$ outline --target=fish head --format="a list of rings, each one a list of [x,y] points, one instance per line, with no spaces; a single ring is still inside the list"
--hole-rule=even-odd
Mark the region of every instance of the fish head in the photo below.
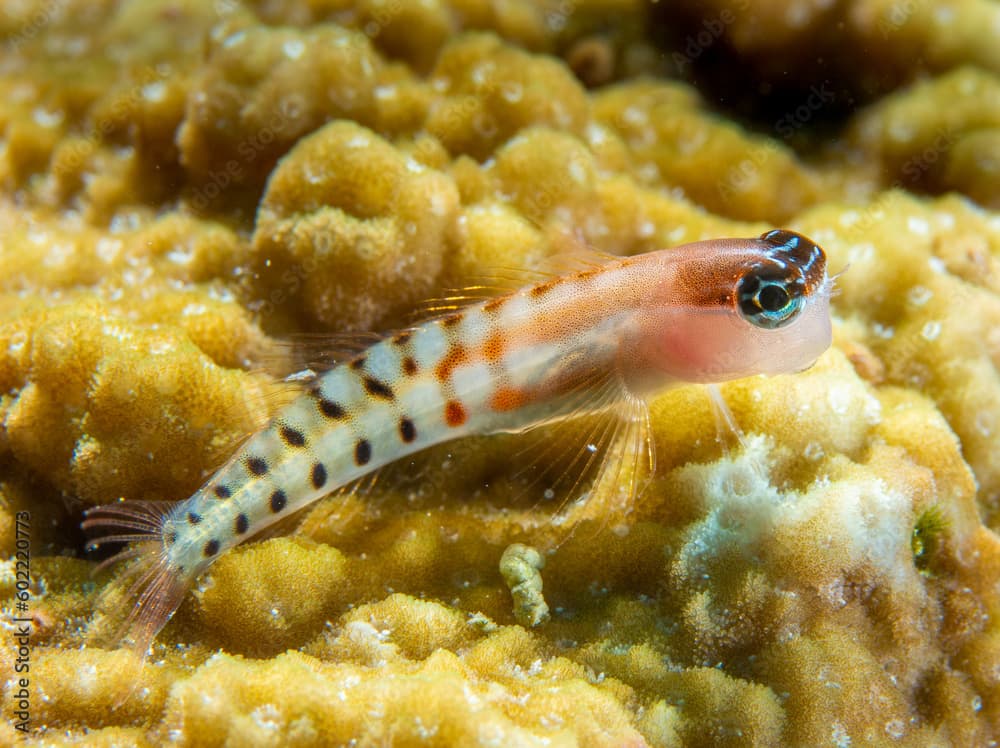
[[[770,231],[755,239],[722,239],[696,243],[664,251],[659,279],[639,316],[633,352],[634,368],[650,377],[679,382],[720,382],[760,374],[770,375],[797,372],[810,367],[832,342],[830,311],[831,282],[827,275],[825,252],[818,244],[799,234],[781,229]]]

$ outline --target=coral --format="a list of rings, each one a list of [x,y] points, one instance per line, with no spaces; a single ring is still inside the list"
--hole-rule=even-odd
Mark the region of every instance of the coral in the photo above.
[[[733,90],[733,96],[749,102],[754,95],[766,98],[776,89],[808,88],[827,81],[846,98],[861,97],[866,101],[926,72],[940,73],[966,64],[997,73],[1000,69],[1000,60],[993,33],[1000,11],[988,0],[961,0],[944,4],[882,0],[851,0],[842,3],[806,2],[791,7],[780,1],[716,0],[706,3],[688,1],[657,5],[654,9],[664,34],[677,37],[672,61],[680,73],[687,74],[701,63],[719,68],[714,74],[735,76],[740,83],[765,82],[755,92]],[[844,49],[865,50],[859,54],[842,54]],[[738,59],[746,69],[733,66]]]
[[[0,551],[0,601],[30,629],[30,744],[290,744],[685,746],[750,745],[985,745],[1000,738],[1000,449],[1000,241],[995,7],[980,0],[922,3],[699,3],[360,0],[43,2],[14,3],[0,11],[0,132]],[[446,444],[387,470],[373,485],[323,499],[270,536],[227,552],[197,582],[144,661],[112,645],[129,611],[128,580],[83,550],[81,509],[118,499],[185,499],[288,392],[286,333],[384,331],[406,325],[422,301],[477,284],[503,289],[555,268],[584,246],[623,256],[719,235],[753,236],[780,222],[821,242],[836,278],[834,346],[808,372],[728,383],[722,390],[745,436],[719,435],[710,401],[699,387],[672,388],[650,402],[656,473],[591,484],[584,449],[605,424],[599,420]],[[3,742],[17,739],[20,641],[14,621],[0,629]],[[749,122],[731,115],[749,96],[771,107]],[[30,579],[19,580],[16,556],[30,534]]]
[[[1000,83],[995,76],[974,68],[964,68],[923,83],[884,99],[853,122],[851,139],[863,155],[877,163],[886,185],[905,186],[935,193],[952,190],[964,193],[984,204],[996,208],[1000,205],[1000,196],[996,145],[1000,134]]]
[[[375,91],[380,87],[383,64],[364,35],[334,26],[323,26],[307,31],[255,27],[230,29],[218,43],[219,47],[188,93],[188,105],[178,135],[180,158],[194,190],[191,200],[193,207],[200,210],[223,195],[232,201],[235,187],[250,189],[255,199],[275,164],[300,138],[331,119],[346,118],[369,126],[377,121],[379,106]]]
[[[511,591],[514,604],[514,616],[518,623],[527,627],[534,627],[549,620],[549,610],[542,593],[542,579],[539,572],[544,566],[544,559],[536,549],[514,543],[506,549],[500,560],[500,572]]]
[[[447,247],[446,231],[458,207],[458,195],[454,185],[441,174],[402,155],[389,143],[354,123],[334,122],[302,141],[273,174],[259,211],[253,249],[259,265],[260,292],[271,307],[305,305],[306,315],[331,327],[374,329],[428,297],[437,285]]]
[[[710,210],[745,220],[767,220],[780,223],[818,200],[824,187],[821,177],[795,158],[790,148],[780,141],[750,135],[732,123],[717,120],[706,113],[700,100],[681,84],[665,85],[640,81],[626,83],[601,91],[595,98],[596,115],[600,121],[619,135],[628,146],[630,166],[628,170],[637,181],[668,184]]]

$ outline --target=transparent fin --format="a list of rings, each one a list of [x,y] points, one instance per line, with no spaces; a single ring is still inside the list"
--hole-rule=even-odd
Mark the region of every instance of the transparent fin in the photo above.
[[[171,504],[163,502],[129,501],[92,508],[86,512],[81,527],[93,538],[87,546],[92,549],[111,543],[129,543],[134,544],[99,564],[97,571],[120,561],[130,562],[101,596],[98,607],[105,621],[122,621],[109,633],[97,626],[99,644],[126,647],[136,656],[131,670],[131,686],[113,707],[118,708],[138,687],[140,673],[153,640],[179,606],[190,586],[191,578],[181,574],[169,564],[164,549],[162,534],[163,521]],[[107,608],[130,604],[129,612],[122,618]]]
[[[515,474],[516,479],[528,477],[527,486],[549,500],[557,500],[553,525],[572,528],[584,520],[611,516],[629,511],[655,468],[650,434],[648,409],[645,402],[631,393],[616,375],[604,375],[598,383],[580,382],[574,401],[558,423],[541,431],[541,439],[529,441],[518,456],[530,455],[527,465]]]
[[[416,305],[412,311],[406,315],[406,320],[415,325],[436,317],[479,303],[511,293],[527,285],[504,279],[501,271],[500,275],[484,278],[471,285],[445,289],[441,296],[429,298]]]
[[[559,223],[552,226],[547,232],[552,253],[543,261],[542,269],[553,274],[569,274],[596,270],[610,263],[621,261],[622,257],[596,249],[586,241],[582,231],[577,227]]]
[[[719,386],[714,384],[705,384],[705,391],[709,398],[716,424],[716,434],[717,440],[722,446],[724,451],[728,456],[728,444],[730,439],[734,439],[742,449],[746,450],[747,444],[746,437],[739,426],[727,404]]]
[[[748,465],[758,478],[767,480],[769,475],[768,467],[756,457],[748,439],[738,424],[726,402],[720,388],[717,384],[707,384],[705,388],[710,400],[716,423],[717,439],[722,447],[724,458],[733,458],[729,446],[730,439],[735,439],[742,454],[747,457]]]
[[[621,257],[600,251],[588,245],[579,231],[560,224],[551,224],[546,228],[536,223],[537,227],[544,233],[549,252],[527,267],[494,266],[486,273],[478,273],[471,278],[469,284],[447,289],[441,297],[431,299],[417,306],[409,320],[416,322],[435,316],[458,310],[467,306],[512,293],[565,276],[598,270],[610,263],[620,261]]]
[[[374,489],[382,481],[387,471],[396,467],[395,463],[390,464],[337,488],[321,500],[304,508],[299,514],[300,518],[295,534],[321,540],[326,543],[341,547],[339,543],[338,530],[351,524],[362,514],[369,516],[379,510],[381,495]],[[396,482],[395,476],[387,481],[391,484]]]
[[[385,335],[367,332],[363,333],[296,333],[281,339],[272,340],[266,350],[258,352],[250,363],[250,371],[262,371],[274,378],[284,380],[296,377],[307,371],[319,374],[358,356],[368,348],[384,339]]]
[[[588,492],[564,514],[572,532],[586,519],[595,523],[595,535],[600,534],[612,519],[620,520],[630,513],[655,473],[655,461],[648,408],[644,400],[627,392],[614,416],[613,429],[610,433],[595,476]]]

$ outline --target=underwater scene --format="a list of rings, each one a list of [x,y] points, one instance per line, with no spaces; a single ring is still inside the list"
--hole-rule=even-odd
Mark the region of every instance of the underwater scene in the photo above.
[[[3,0],[0,20],[0,745],[109,746],[986,747],[1000,740],[1000,2],[968,0]]]

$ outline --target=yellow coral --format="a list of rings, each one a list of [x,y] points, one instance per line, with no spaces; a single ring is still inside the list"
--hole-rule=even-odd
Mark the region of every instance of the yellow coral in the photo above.
[[[406,157],[374,133],[353,123],[334,122],[301,142],[273,174],[259,212],[254,244],[255,260],[265,316],[284,312],[342,329],[376,329],[431,294],[441,272],[447,245],[447,230],[457,209],[457,194],[453,184],[441,174]]]
[[[937,192],[950,189],[963,192],[995,209],[1000,204],[995,147],[1000,131],[1000,79],[976,68],[965,68],[917,85],[887,98],[864,113],[853,125],[850,137],[865,154],[883,167],[884,177],[891,183]]]
[[[981,0],[935,4],[857,0],[842,4],[663,3],[452,0],[241,2],[38,2],[4,8],[0,172],[0,543],[3,613],[29,618],[31,730],[34,744],[180,744],[609,745],[981,745],[1000,737],[1000,541],[1000,378],[1000,227],[996,214],[996,7]],[[227,553],[198,583],[154,645],[150,662],[105,647],[129,613],[128,582],[81,557],[80,507],[125,498],[183,500],[266,413],[272,386],[251,371],[271,356],[274,334],[303,330],[349,331],[402,325],[419,301],[468,284],[502,284],[495,268],[538,268],[583,244],[624,255],[720,235],[756,235],[780,220],[822,242],[837,277],[836,344],[812,369],[792,377],[738,381],[723,388],[746,439],[718,438],[709,399],[698,388],[671,389],[650,404],[658,468],[639,497],[605,484],[560,516],[531,479],[535,469],[578,469],[573,450],[541,464],[530,435],[472,439],[440,447],[386,475],[374,488],[317,502],[291,537],[267,539]],[[684,68],[737,55],[726,73],[784,71],[808,81],[817,57],[831,60],[835,87],[872,97],[912,77],[918,49],[931,76],[836,120],[842,99],[794,119],[794,137],[767,120],[754,132],[730,119],[710,94],[661,76],[665,65]],[[500,562],[517,545],[544,550],[547,621],[521,626]],[[19,641],[16,627],[0,629],[4,742],[16,740]],[[30,533],[31,580],[19,589],[15,552]],[[537,437],[584,442],[591,422]],[[841,136],[832,145],[813,130],[819,119]],[[697,56],[684,48],[693,27]]]

